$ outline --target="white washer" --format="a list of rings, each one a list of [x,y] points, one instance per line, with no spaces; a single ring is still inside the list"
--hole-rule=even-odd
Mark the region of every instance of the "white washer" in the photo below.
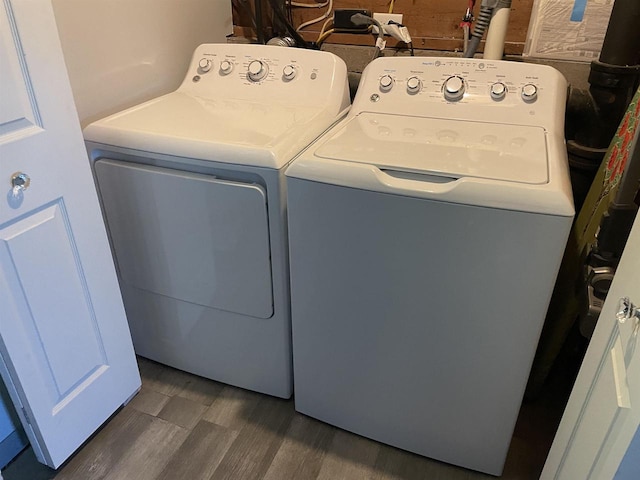
[[[349,101],[346,66],[340,59],[328,53],[289,48],[255,45],[207,44],[197,48],[183,84],[176,91],[91,124],[84,133],[106,219],[136,352],[140,355],[183,370],[240,387],[286,398],[292,393],[289,285],[287,254],[284,168],[291,159],[347,112]]]
[[[302,154],[287,170],[295,393],[296,410],[353,432],[432,458],[497,475],[501,473],[574,212],[563,135],[566,81],[554,68],[491,60],[416,58],[379,58],[366,68],[350,114]]]

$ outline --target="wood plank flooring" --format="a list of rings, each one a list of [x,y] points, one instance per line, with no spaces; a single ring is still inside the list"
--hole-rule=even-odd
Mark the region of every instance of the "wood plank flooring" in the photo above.
[[[143,382],[142,390],[129,404],[118,412],[68,461],[57,472],[38,464],[30,447],[3,471],[4,480],[219,480],[465,480],[489,479],[493,477],[424,458],[338,429],[295,412],[293,403],[224,385],[139,358],[139,364]],[[550,412],[543,404],[523,407],[507,461],[503,479],[536,479],[541,471],[553,434],[559,412]]]

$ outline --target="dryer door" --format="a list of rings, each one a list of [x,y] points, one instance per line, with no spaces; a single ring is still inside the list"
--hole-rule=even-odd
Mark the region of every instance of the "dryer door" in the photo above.
[[[212,176],[104,159],[96,162],[95,169],[109,231],[121,280],[133,287],[176,299],[216,309],[268,319],[273,313],[271,270],[266,197],[264,189],[259,185],[221,180]]]

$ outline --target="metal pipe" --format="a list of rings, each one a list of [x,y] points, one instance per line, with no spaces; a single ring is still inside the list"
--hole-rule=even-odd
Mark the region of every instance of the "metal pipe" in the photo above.
[[[580,208],[588,189],[614,135],[621,119],[638,86],[640,75],[640,30],[637,23],[640,19],[640,3],[636,0],[616,0],[614,5],[599,59],[592,62],[589,77],[589,90],[572,89],[568,100],[567,111],[566,134],[576,209]]]
[[[624,66],[640,64],[640,6],[638,0],[616,0],[613,7],[600,56],[600,62],[607,64]]]
[[[508,26],[511,6],[511,0],[501,0],[494,11],[491,20],[487,34],[484,50],[483,58],[494,60],[501,60],[503,57],[506,34]]]
[[[312,48],[310,44],[303,39],[302,37],[288,21],[277,0],[268,0],[272,8],[274,15],[278,17],[283,24],[287,30],[289,34],[294,40],[299,47],[306,48]]]

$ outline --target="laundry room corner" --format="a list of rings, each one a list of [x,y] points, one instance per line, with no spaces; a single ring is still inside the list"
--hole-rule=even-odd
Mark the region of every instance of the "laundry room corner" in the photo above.
[[[232,29],[231,1],[225,0],[52,0],[61,43],[79,118],[82,127],[95,120],[177,88],[181,81],[193,52],[199,44],[225,42]]]

